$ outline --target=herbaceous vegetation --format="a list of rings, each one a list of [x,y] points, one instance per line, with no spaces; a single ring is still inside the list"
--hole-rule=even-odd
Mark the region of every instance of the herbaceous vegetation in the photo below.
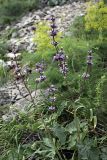
[[[99,19],[99,15],[103,8],[106,12],[106,6],[102,1],[88,8],[86,15],[77,17],[70,29],[70,35],[64,37],[58,33],[58,27],[56,21],[56,16],[52,15],[48,21],[50,25],[38,24],[36,31],[38,36],[33,40],[38,42],[38,48],[35,54],[24,53],[20,63],[15,55],[14,58],[15,62],[11,67],[12,81],[17,85],[17,83],[23,83],[30,97],[28,106],[26,106],[26,112],[17,111],[17,115],[9,121],[5,122],[1,119],[0,141],[1,149],[1,160],[30,160],[28,159],[46,160],[52,159],[53,160],[107,160],[107,154],[107,110],[107,52],[106,54],[107,47],[106,34],[107,30]],[[37,90],[40,89],[40,100],[37,101]],[[16,55],[17,51],[17,47],[14,47],[12,52]],[[32,90],[35,90],[35,96],[32,96]],[[102,26],[100,31],[98,26]],[[21,96],[23,97],[21,90],[20,92]],[[102,32],[101,37],[98,35]],[[95,12],[92,8],[96,8]],[[94,17],[94,21],[90,20]]]

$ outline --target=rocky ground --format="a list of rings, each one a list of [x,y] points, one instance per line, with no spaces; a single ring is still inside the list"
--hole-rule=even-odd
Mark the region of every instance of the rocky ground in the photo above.
[[[14,31],[11,36],[7,43],[8,43],[9,47],[9,51],[7,54],[8,58],[12,56],[12,50],[14,46],[17,46],[19,50],[19,54],[21,54],[22,51],[25,50],[30,54],[36,51],[36,45],[34,41],[33,42],[35,28],[36,24],[41,21],[46,20],[50,17],[51,14],[54,14],[57,20],[57,24],[59,29],[62,31],[66,31],[66,33],[68,33],[68,29],[71,24],[75,18],[75,17],[84,15],[85,13],[86,4],[81,2],[73,2],[72,4],[68,4],[61,6],[56,6],[51,8],[47,7],[43,9],[28,13],[28,14],[21,18],[21,20],[14,25],[8,26],[5,28],[5,32],[6,31],[10,30],[11,27]],[[18,88],[17,89],[16,85],[9,83],[9,84],[1,88],[0,89],[0,105],[12,104],[13,103],[12,101],[14,100],[14,105],[19,108],[26,105],[24,98],[21,96],[20,95]],[[26,94],[28,94],[23,86],[18,84],[18,86],[22,91],[23,89],[23,94],[26,98],[28,95]],[[6,64],[11,65],[11,63],[9,60]]]
[[[77,2],[73,2],[72,4],[68,4],[61,6],[56,6],[52,8],[47,7],[41,10],[35,11],[36,12],[31,12],[26,15],[17,23],[13,26],[7,26],[5,30],[7,30],[7,31],[11,28],[14,30],[8,43],[10,46],[11,49],[14,45],[18,46],[19,50],[25,50],[31,53],[36,49],[36,45],[34,41],[33,42],[34,30],[34,25],[35,27],[37,23],[43,20],[47,20],[53,13],[57,19],[57,24],[60,30],[62,31],[67,30],[73,21],[75,17],[80,16],[81,16],[84,14],[86,6],[85,3]]]

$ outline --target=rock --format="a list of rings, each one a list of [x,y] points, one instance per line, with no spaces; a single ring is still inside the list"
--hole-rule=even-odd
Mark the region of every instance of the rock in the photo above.
[[[11,27],[12,26],[7,26],[5,29],[6,31],[10,29]]]
[[[31,52],[36,50],[35,49],[36,45],[33,43],[31,43],[26,49],[29,53],[33,53]]]
[[[18,115],[17,114],[16,112],[13,113],[12,111],[11,114],[8,114],[8,113],[2,116],[3,121],[8,122],[12,120],[12,119],[16,119],[14,118]]]
[[[8,43],[9,45],[9,50],[13,51],[12,50],[14,45],[16,45],[19,49],[21,51],[26,50],[31,53],[32,53],[36,50],[36,46],[32,40],[34,36],[34,33],[35,29],[32,29],[37,23],[43,20],[47,20],[52,15],[50,14],[54,14],[56,18],[56,22],[59,30],[62,31],[67,31],[69,27],[75,18],[75,17],[80,15],[83,16],[85,12],[85,7],[86,9],[85,3],[77,2],[74,0],[70,0],[68,1],[72,3],[70,4],[64,4],[66,5],[51,7],[53,8],[46,7],[41,10],[36,10],[38,11],[31,12],[24,16],[22,18],[18,23],[12,26],[13,29],[17,30],[17,32],[13,32],[12,35],[12,36]],[[11,26],[7,26],[6,29],[7,30],[11,28]]]
[[[8,92],[7,93],[7,89],[0,89],[0,106],[8,104],[11,102],[11,98]]]
[[[11,37],[13,38],[17,38],[18,37],[18,33],[17,32],[13,32]]]
[[[6,63],[9,68],[13,68],[13,66],[16,66],[16,62],[14,61],[7,61]]]
[[[17,53],[15,54],[11,52],[12,53],[9,53],[5,56],[10,59],[15,59],[15,58],[19,59],[21,55],[21,53]]]
[[[10,116],[7,114],[6,114],[2,116],[3,121],[7,122],[11,120],[11,116]]]

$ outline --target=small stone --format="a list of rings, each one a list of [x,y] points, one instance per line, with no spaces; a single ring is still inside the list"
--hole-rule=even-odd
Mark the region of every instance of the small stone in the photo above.
[[[10,29],[12,27],[8,26],[5,28],[6,31]]]
[[[17,32],[13,32],[11,37],[13,38],[17,38],[18,37],[18,33]]]

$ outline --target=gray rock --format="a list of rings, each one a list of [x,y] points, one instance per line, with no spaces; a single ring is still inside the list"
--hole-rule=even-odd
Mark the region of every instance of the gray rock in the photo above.
[[[5,29],[6,31],[10,29],[11,27],[12,26],[7,26]]]
[[[52,8],[47,7],[41,10],[36,11],[28,13],[28,14],[23,17],[22,18],[18,23],[12,26],[15,29],[17,29],[17,32],[13,32],[12,37],[8,42],[10,46],[10,50],[12,50],[13,46],[16,45],[20,50],[21,51],[26,50],[31,53],[35,51],[35,47],[32,40],[31,42],[31,40],[34,36],[34,32],[31,28],[31,26],[32,26],[43,20],[45,20],[49,18],[51,14],[54,14],[56,17],[56,21],[59,30],[64,31],[68,30],[69,27],[73,21],[76,16],[82,15],[85,13],[85,9],[86,7],[85,3],[77,2],[74,0],[70,0],[68,1],[72,3],[71,4],[67,4],[62,6],[56,6]],[[7,31],[10,27],[11,26],[7,26]]]
[[[11,37],[13,38],[17,38],[18,36],[18,32],[13,32]]]

